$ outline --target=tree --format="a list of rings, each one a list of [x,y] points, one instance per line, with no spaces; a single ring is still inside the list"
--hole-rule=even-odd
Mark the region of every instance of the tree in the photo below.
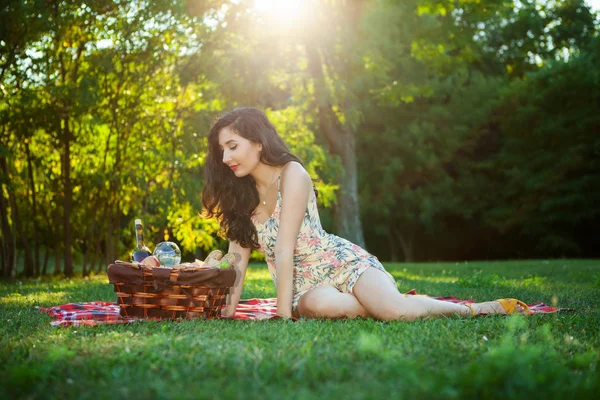
[[[504,141],[501,149],[493,158],[488,168],[499,171],[504,189],[495,207],[491,207],[487,217],[493,225],[504,231],[514,232],[533,243],[537,254],[551,254],[557,256],[579,256],[592,250],[592,244],[600,238],[595,228],[600,217],[600,211],[589,204],[596,204],[600,199],[600,166],[598,158],[600,123],[600,91],[597,84],[600,74],[595,66],[600,59],[600,47],[596,40],[588,52],[573,57],[569,62],[559,61],[550,63],[539,71],[529,75],[527,79],[515,81],[503,94],[502,102],[495,111]]]
[[[396,260],[395,244],[400,244],[405,259],[420,258],[491,256],[497,255],[499,233],[510,244],[506,230],[497,231],[498,224],[490,224],[490,211],[499,200],[505,183],[489,166],[502,147],[503,139],[502,122],[515,121],[513,116],[503,112],[501,120],[495,114],[503,92],[509,81],[539,68],[539,59],[552,61],[568,51],[573,54],[586,50],[586,45],[595,30],[588,10],[580,1],[540,8],[525,1],[517,8],[510,2],[468,2],[424,1],[416,7],[418,19],[400,18],[410,13],[405,4],[388,3],[373,9],[368,18],[372,38],[388,35],[389,41],[372,39],[371,57],[378,62],[379,103],[373,105],[363,126],[360,163],[363,167],[361,181],[363,203],[367,205],[364,219],[371,221],[369,234],[375,247],[391,249],[390,257]],[[571,39],[567,40],[563,30],[555,29],[558,18],[571,27]],[[532,35],[520,34],[524,26],[541,26],[539,34]],[[404,20],[407,27],[388,30],[390,20]],[[452,224],[462,227],[459,236]],[[462,235],[467,246],[457,242]],[[558,44],[550,48],[541,42]],[[515,147],[506,153],[516,155]],[[444,253],[453,247],[454,253]]]
[[[27,126],[29,117],[27,103],[31,98],[31,94],[26,87],[28,73],[32,72],[32,66],[26,64],[28,46],[48,30],[48,11],[42,2],[34,2],[8,1],[0,11],[0,88],[2,95],[0,102],[0,122],[2,131],[0,137],[0,204],[2,247],[1,251],[2,265],[2,276],[9,277],[15,273],[17,243],[14,238],[18,237],[21,245],[25,250],[25,273],[30,276],[38,269],[37,258],[37,241],[34,236],[35,258],[35,266],[26,230],[27,227],[22,225],[18,209],[18,200],[15,192],[16,186],[13,180],[15,171],[11,168],[15,159],[19,141],[24,141],[28,156],[26,160],[31,161],[29,154],[29,143],[27,137],[32,132],[14,131]],[[30,182],[34,195],[35,187],[31,173]],[[34,208],[36,203],[34,196],[33,202]],[[29,162],[30,173],[32,164]]]

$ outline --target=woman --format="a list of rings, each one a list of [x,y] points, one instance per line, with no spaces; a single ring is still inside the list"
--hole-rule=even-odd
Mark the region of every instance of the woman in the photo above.
[[[232,289],[223,316],[233,316],[241,295],[251,249],[258,248],[264,253],[277,290],[277,315],[284,318],[299,317],[316,318],[371,317],[381,320],[411,320],[432,315],[474,315],[478,313],[510,313],[516,311],[528,311],[524,304],[513,299],[467,305],[462,305],[440,301],[424,296],[405,296],[398,291],[394,279],[374,256],[346,240],[325,232],[321,227],[312,181],[299,159],[291,153],[263,112],[253,108],[237,108],[219,118],[211,129],[208,140],[209,148],[205,169],[205,187],[203,193],[203,202],[207,215],[216,217],[230,242],[229,251],[241,254],[236,283]]]

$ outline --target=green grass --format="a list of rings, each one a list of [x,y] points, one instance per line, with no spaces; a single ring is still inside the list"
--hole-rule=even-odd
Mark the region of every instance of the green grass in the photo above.
[[[396,277],[401,292],[414,288],[420,293],[486,300],[502,297],[517,297],[527,302],[544,302],[577,309],[582,312],[547,315],[467,318],[446,317],[424,321],[387,323],[370,320],[325,321],[321,320],[281,321],[220,321],[144,322],[127,325],[57,328],[49,325],[50,318],[34,308],[75,301],[116,300],[105,275],[68,280],[33,280],[0,284],[0,398],[93,398],[108,399],[131,398],[240,398],[244,399],[319,398],[496,398],[500,399],[565,398],[591,398],[600,391],[599,353],[600,345],[600,260],[553,260],[545,261],[403,264],[386,264],[387,269]],[[264,265],[250,266],[243,297],[273,297],[276,292]]]

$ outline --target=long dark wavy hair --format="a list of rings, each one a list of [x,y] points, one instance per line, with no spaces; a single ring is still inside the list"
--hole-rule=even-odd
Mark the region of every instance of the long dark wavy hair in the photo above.
[[[264,113],[256,108],[245,107],[235,109],[219,117],[212,127],[208,137],[208,153],[205,165],[205,184],[202,194],[202,200],[204,207],[204,214],[208,217],[216,217],[220,223],[222,232],[227,239],[235,241],[245,248],[259,249],[257,233],[254,225],[251,220],[251,215],[260,202],[255,180],[249,175],[239,178],[235,176],[233,171],[222,162],[222,151],[219,146],[218,137],[219,133],[223,128],[228,127],[236,133],[250,141],[262,145],[262,150],[260,154],[260,161],[271,166],[282,166],[291,161],[301,162],[299,158],[290,152],[286,145]]]

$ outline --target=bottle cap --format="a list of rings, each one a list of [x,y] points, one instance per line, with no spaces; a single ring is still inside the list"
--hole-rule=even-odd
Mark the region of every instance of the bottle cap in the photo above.
[[[140,219],[135,219],[135,220],[134,224],[137,225],[142,225],[142,220]]]

